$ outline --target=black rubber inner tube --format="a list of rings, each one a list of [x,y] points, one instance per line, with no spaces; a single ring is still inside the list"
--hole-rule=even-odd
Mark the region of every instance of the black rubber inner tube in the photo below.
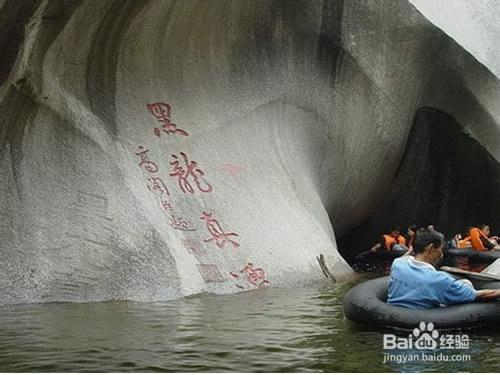
[[[380,249],[374,252],[370,251],[366,251],[359,254],[356,257],[357,260],[361,260],[378,259],[388,260],[395,259],[405,254],[407,250],[407,249],[396,248],[389,251],[384,249]]]
[[[417,310],[400,307],[387,304],[388,277],[383,277],[361,283],[350,290],[345,296],[343,306],[345,316],[350,320],[378,327],[387,327],[408,330],[416,328],[420,322],[432,322],[436,328],[443,330],[460,329],[469,329],[484,326],[500,326],[500,302],[475,302],[422,310]],[[498,283],[493,284],[483,283],[480,289],[498,287]]]
[[[477,251],[471,248],[464,248],[462,249],[452,248],[444,251],[444,257],[468,257],[471,261],[479,263],[491,263],[500,258],[500,250],[486,251]],[[406,253],[406,249],[398,249],[400,248],[389,251],[380,248],[377,252],[366,251],[361,253],[356,256],[357,261],[361,261],[375,259],[388,260],[395,259]]]
[[[500,250],[486,251],[477,251],[471,248],[458,249],[454,248],[455,249],[449,249],[444,252],[444,256],[463,256],[468,258],[472,261],[479,262],[484,262],[489,263],[495,261],[496,259],[500,259]]]

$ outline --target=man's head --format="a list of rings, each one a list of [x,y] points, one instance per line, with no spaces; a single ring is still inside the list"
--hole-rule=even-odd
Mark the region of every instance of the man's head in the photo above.
[[[417,233],[414,244],[414,254],[422,260],[432,264],[436,264],[443,256],[442,252],[444,241],[444,236],[440,233],[434,230],[424,229],[420,229]]]
[[[488,225],[484,224],[483,224],[479,226],[479,228],[488,238],[490,234],[490,227]]]

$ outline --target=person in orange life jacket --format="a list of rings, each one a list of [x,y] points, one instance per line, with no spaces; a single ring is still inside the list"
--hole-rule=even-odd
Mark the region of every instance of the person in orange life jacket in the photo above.
[[[500,250],[500,247],[498,243],[498,237],[495,236],[490,238],[490,229],[488,225],[483,224],[478,227],[471,228],[469,234],[471,243],[473,249],[479,251]]]
[[[406,240],[400,233],[399,229],[393,228],[389,234],[385,234],[382,236],[381,241],[374,245],[371,249],[371,251],[375,252],[381,249],[384,251],[389,251],[393,250],[396,246],[398,247],[406,245]]]
[[[463,238],[461,233],[457,233],[451,241],[452,247],[453,248],[461,249],[465,248],[469,248],[472,247],[471,241],[470,240],[470,236]]]
[[[468,234],[469,234],[472,227],[468,227],[465,233],[467,234],[464,238],[461,233],[456,234],[452,240],[451,241],[452,248],[457,248],[459,249],[468,248],[472,247],[471,240],[470,236]]]

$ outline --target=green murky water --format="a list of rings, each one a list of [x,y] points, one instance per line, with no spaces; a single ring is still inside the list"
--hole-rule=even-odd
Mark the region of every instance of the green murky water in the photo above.
[[[133,303],[129,302],[29,305],[0,308],[0,371],[206,371],[215,372],[238,371],[250,372],[309,371],[348,372],[411,371],[471,371],[496,372],[500,370],[500,345],[498,332],[470,332],[470,348],[466,353],[471,356],[470,360],[454,362],[396,363],[383,363],[382,332],[346,321],[342,309],[342,298],[353,283],[346,283],[295,289],[269,289],[229,296],[217,296],[203,295],[165,303]]]

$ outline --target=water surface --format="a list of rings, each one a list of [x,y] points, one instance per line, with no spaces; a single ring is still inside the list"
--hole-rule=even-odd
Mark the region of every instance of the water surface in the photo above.
[[[342,309],[342,298],[353,283],[328,284],[296,289],[280,289],[274,288],[227,296],[202,295],[164,303],[109,302],[105,303],[24,305],[0,308],[0,371],[149,371],[272,372],[287,371],[294,372],[311,371],[346,372],[377,371],[499,371],[500,349],[498,332],[470,332],[471,342],[470,354],[472,361],[445,363],[436,362],[411,364],[383,363],[382,331],[345,321]]]

